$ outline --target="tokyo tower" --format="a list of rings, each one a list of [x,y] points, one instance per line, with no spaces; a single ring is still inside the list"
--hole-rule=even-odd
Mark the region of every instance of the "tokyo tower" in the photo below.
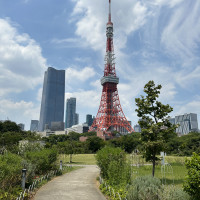
[[[115,66],[115,62],[113,40],[113,24],[111,21],[111,0],[109,0],[109,13],[108,22],[106,28],[106,34],[107,38],[106,49],[105,62],[104,75],[101,79],[101,85],[103,86],[101,99],[99,109],[95,119],[89,131],[97,131],[98,136],[98,132],[103,134],[106,135],[110,135],[113,131],[117,131],[121,133],[127,131],[125,132],[130,133],[134,131],[130,124],[127,120],[123,112],[120,102],[117,87],[118,82],[119,84],[119,79],[116,75]]]

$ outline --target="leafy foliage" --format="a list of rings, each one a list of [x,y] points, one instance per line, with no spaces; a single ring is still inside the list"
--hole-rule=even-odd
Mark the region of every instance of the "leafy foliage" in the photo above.
[[[180,137],[176,136],[171,138],[167,144],[167,153],[173,154],[181,156],[191,156],[193,152],[200,153],[200,134],[195,132],[191,132],[190,134],[184,135]]]
[[[20,183],[21,179],[21,173],[22,167],[21,162],[22,164],[22,159],[20,156],[10,153],[8,153],[4,155],[0,155],[0,188],[5,189],[7,189],[11,188],[16,185]]]
[[[89,151],[89,152],[94,153],[95,153],[103,147],[105,146],[105,144],[104,140],[96,136],[91,136],[93,137],[88,137],[88,139],[86,141],[86,145]]]
[[[171,135],[175,134],[174,131],[176,127],[176,126],[171,124],[167,118],[169,113],[174,109],[167,104],[168,105],[164,105],[160,102],[156,100],[158,99],[160,93],[161,85],[156,86],[154,82],[155,81],[149,81],[144,87],[144,92],[146,93],[146,97],[142,96],[140,97],[142,98],[136,98],[135,101],[138,108],[136,111],[138,114],[136,115],[142,119],[139,122],[140,125],[142,129],[141,138],[142,141],[145,149],[144,155],[147,161],[151,161],[153,163],[153,167],[152,174],[154,177],[155,169],[155,164],[157,159],[159,158],[155,156],[165,149],[165,143],[170,139]]]
[[[193,153],[193,155],[191,159],[187,159],[185,164],[188,171],[188,174],[186,182],[184,185],[184,190],[193,197],[194,200],[199,200],[200,198],[200,154]]]
[[[115,148],[107,146],[102,149],[98,151],[96,156],[97,164],[100,168],[102,177],[109,181],[110,184],[115,186],[118,185],[125,185],[129,182],[130,178],[130,167],[127,165],[126,160],[126,155],[124,151],[120,148]]]
[[[57,159],[57,151],[53,149],[44,149],[40,151],[31,152],[27,152],[25,158],[35,165],[35,173],[38,174],[42,174],[47,171],[55,168],[55,163]]]
[[[0,131],[1,133],[10,132],[22,132],[21,129],[16,123],[9,120],[4,121],[6,122],[0,122]]]
[[[127,135],[121,136],[121,137],[110,140],[108,142],[109,145],[115,147],[119,147],[123,149],[128,153],[130,153],[134,151],[136,149],[140,149],[141,147],[141,135],[142,134],[134,132],[136,133],[134,133]]]

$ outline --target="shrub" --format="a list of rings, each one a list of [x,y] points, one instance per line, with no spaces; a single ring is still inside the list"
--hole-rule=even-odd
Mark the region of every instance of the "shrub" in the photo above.
[[[193,153],[193,155],[191,159],[186,159],[186,160],[185,164],[188,171],[188,173],[185,184],[184,185],[184,191],[185,191],[192,196],[193,199],[198,200],[200,199],[200,155]]]
[[[190,196],[180,188],[173,186],[165,186],[164,185],[163,190],[160,196],[162,200],[189,200],[190,198]]]
[[[108,183],[113,186],[121,185],[121,187],[126,186],[129,182],[130,184],[131,178],[131,169],[130,165],[129,165],[125,162],[120,165],[119,166],[119,162],[115,160],[116,161],[111,161],[108,167]]]
[[[111,186],[117,187],[118,185],[125,186],[130,182],[131,171],[130,164],[129,166],[126,162],[126,155],[124,151],[120,148],[116,148],[110,147],[106,146],[108,147],[105,147],[99,151],[98,152],[96,156],[97,164],[100,168],[101,170],[101,174],[104,179],[106,179]]]
[[[57,159],[57,152],[56,150],[46,149],[42,149],[44,150],[33,152],[27,152],[26,155],[26,159],[28,159],[31,163],[35,165],[35,173],[38,174],[42,174],[49,170],[53,169],[55,166],[55,162]]]
[[[142,176],[137,178],[133,181],[133,182],[131,186],[128,187],[127,198],[127,200],[161,200],[161,198],[159,196],[162,190],[161,181],[157,178],[155,178],[151,176]]]
[[[126,160],[126,156],[124,151],[120,148],[115,148],[107,146],[102,149],[98,151],[96,156],[97,164],[100,168],[102,177],[108,179],[108,169],[111,162],[114,161],[118,162],[118,166],[124,165],[123,164]]]
[[[9,190],[10,188],[19,184],[20,184],[21,181],[22,159],[20,156],[10,153],[8,153],[4,155],[0,155],[0,188],[3,189]]]

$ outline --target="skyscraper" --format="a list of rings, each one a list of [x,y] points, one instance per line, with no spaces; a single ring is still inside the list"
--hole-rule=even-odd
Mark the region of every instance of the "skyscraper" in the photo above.
[[[86,117],[86,123],[89,125],[87,126],[91,126],[93,122],[93,118],[91,114],[87,114]]]
[[[63,122],[64,118],[64,105],[65,85],[65,70],[57,70],[51,67],[49,67],[45,73],[44,78],[43,89],[41,107],[40,114],[39,131],[44,131],[44,126],[51,128],[51,122]]]
[[[32,132],[37,131],[38,131],[38,129],[39,121],[37,120],[31,120],[30,131],[34,131]]]
[[[65,128],[69,128],[79,123],[79,116],[76,112],[76,98],[72,98],[74,97],[67,99],[66,104],[66,109],[65,124]]]

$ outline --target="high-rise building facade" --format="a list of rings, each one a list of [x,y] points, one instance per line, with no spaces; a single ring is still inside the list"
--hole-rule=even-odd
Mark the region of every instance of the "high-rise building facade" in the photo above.
[[[178,115],[180,116],[175,116],[175,124],[177,124],[180,126],[176,129],[176,133],[178,133],[180,135],[184,135],[190,133],[188,132],[196,131],[194,132],[198,131],[198,125],[197,114],[193,113],[188,113],[190,114]]]
[[[93,122],[93,116],[91,114],[87,114],[86,117],[86,123],[89,125],[87,126],[91,126]]]
[[[76,98],[72,98],[74,97],[67,99],[66,104],[66,109],[65,124],[65,128],[69,128],[79,123],[79,116],[76,112]]]
[[[31,120],[30,131],[34,132],[38,131],[38,129],[39,121],[37,120]]]
[[[43,89],[41,106],[40,115],[39,127],[39,131],[44,131],[44,128],[47,127],[51,130],[51,122],[63,122],[64,118],[64,107],[65,87],[65,70],[57,70],[51,67],[49,67],[47,71],[45,73],[44,78]]]

